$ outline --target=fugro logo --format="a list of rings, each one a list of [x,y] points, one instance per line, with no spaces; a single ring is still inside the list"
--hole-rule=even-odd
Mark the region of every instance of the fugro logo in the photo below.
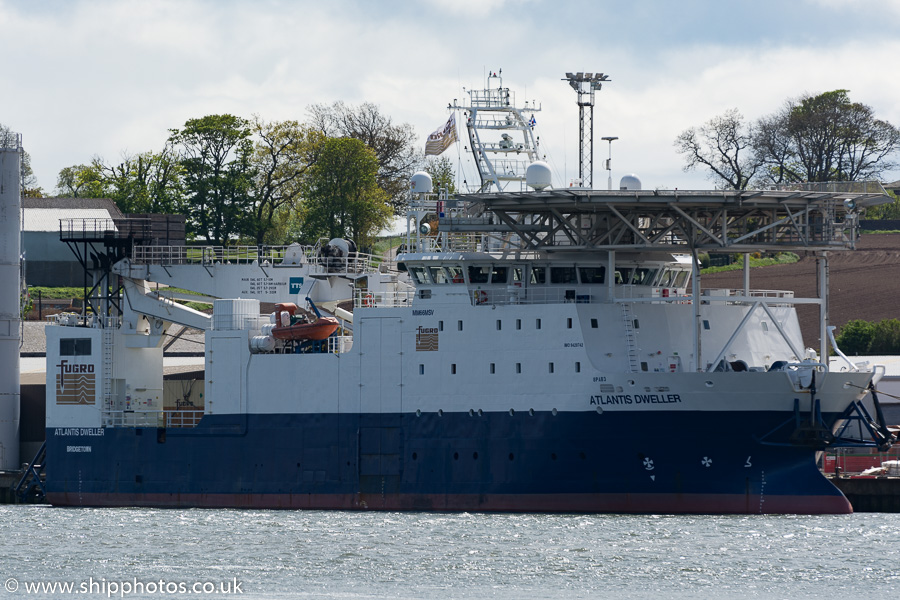
[[[289,277],[289,294],[296,294],[300,293],[304,281],[304,277]]]
[[[437,351],[438,349],[439,333],[437,328],[429,328],[419,326],[416,331],[416,351]]]
[[[58,370],[56,377],[56,405],[94,405],[96,398],[96,385],[95,366],[91,364],[72,364],[67,360],[61,360],[57,366]]]

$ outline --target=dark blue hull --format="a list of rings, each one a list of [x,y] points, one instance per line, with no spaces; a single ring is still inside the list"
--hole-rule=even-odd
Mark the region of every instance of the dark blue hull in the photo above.
[[[725,412],[607,413],[496,413],[471,416],[467,413],[370,415],[338,414],[206,415],[196,428],[48,429],[47,498],[56,505],[360,509],[387,510],[712,513],[850,513],[848,500],[817,470],[813,449],[759,442],[793,415],[785,413]],[[767,442],[788,441],[769,435]]]

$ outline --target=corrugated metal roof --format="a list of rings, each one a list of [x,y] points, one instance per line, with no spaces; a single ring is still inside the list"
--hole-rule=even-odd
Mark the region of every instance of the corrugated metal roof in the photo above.
[[[118,218],[123,216],[113,200],[106,198],[82,198],[55,197],[51,198],[23,198],[22,205],[26,210],[34,208],[49,209],[106,209],[113,217]]]
[[[99,208],[24,208],[24,217],[23,230],[33,232],[60,232],[60,219],[112,219],[108,210]]]

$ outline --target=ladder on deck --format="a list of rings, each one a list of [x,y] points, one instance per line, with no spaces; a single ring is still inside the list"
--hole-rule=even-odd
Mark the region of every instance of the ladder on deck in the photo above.
[[[102,355],[103,367],[103,409],[107,411],[112,410],[112,391],[113,369],[113,353],[114,349],[113,344],[114,340],[115,328],[107,325],[103,329],[102,337],[103,343]]]
[[[625,337],[626,348],[629,362],[629,372],[638,372],[638,352],[634,327],[634,318],[631,309],[631,303],[621,303]]]

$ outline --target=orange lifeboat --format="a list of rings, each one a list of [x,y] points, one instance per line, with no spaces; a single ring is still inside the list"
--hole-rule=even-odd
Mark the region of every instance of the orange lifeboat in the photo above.
[[[278,326],[272,329],[271,333],[274,338],[282,340],[314,340],[319,341],[327,338],[336,331],[339,326],[337,319],[330,317],[319,317],[315,321],[306,323],[297,323],[287,326]]]

